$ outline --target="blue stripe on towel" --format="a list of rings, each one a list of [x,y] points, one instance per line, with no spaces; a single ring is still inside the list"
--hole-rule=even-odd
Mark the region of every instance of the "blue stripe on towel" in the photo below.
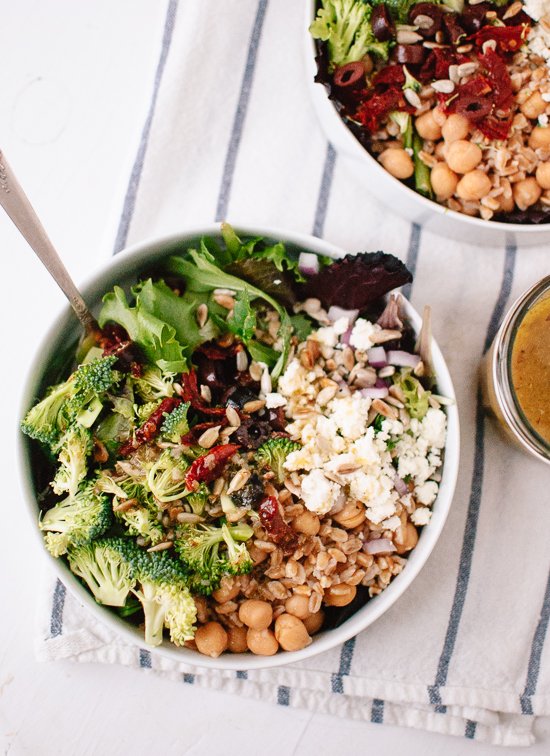
[[[259,0],[257,11],[249,45],[248,53],[236,111],[225,161],[215,218],[217,222],[225,220],[227,215],[232,182],[244,123],[246,116],[262,29],[267,6],[267,0]]]
[[[317,204],[312,232],[314,236],[321,238],[324,232],[324,225],[326,217],[333,178],[335,161],[336,161],[336,153],[334,148],[329,141],[327,148],[323,170]]]
[[[123,249],[126,245],[130,224],[132,219],[144,161],[158,94],[172,38],[178,4],[178,0],[170,0],[168,7],[165,23],[160,55],[155,75],[153,92],[146,120],[143,127],[137,154],[135,159],[127,189],[114,247],[114,255]]]
[[[195,680],[195,675],[190,673],[183,673],[183,682],[187,684],[194,684]]]
[[[344,693],[343,686],[343,677],[349,675],[350,673],[356,641],[355,636],[344,643],[341,649],[340,658],[339,669],[337,673],[333,673],[331,677],[331,687],[333,693],[342,694]]]
[[[290,695],[291,691],[290,687],[282,685],[278,687],[277,696],[277,704],[283,706],[289,706],[290,700]]]
[[[474,740],[477,726],[477,723],[471,720],[467,720],[464,734],[465,738]]]
[[[57,579],[53,594],[52,605],[52,609],[50,621],[50,634],[52,638],[56,637],[62,634],[63,624],[63,615],[66,593],[66,589],[59,579]]]
[[[147,669],[152,668],[152,659],[150,651],[143,649],[139,649],[139,664],[140,668]]]
[[[533,715],[531,696],[535,694],[540,668],[541,658],[550,619],[550,573],[549,573],[544,597],[539,620],[537,624],[532,642],[524,691],[520,697],[521,709],[523,714],[528,715]]]
[[[373,723],[382,724],[384,716],[384,700],[376,698],[372,700],[371,713],[371,722]]]
[[[248,679],[248,671],[244,670],[237,670],[236,673],[236,678],[239,679]]]
[[[454,597],[446,634],[435,678],[434,685],[428,687],[429,702],[436,705],[435,712],[445,713],[446,707],[442,705],[440,688],[446,684],[451,660],[455,645],[467,593],[473,558],[480,507],[484,468],[484,411],[479,391],[478,391],[476,411],[474,461],[470,497],[464,533]],[[484,354],[490,346],[498,327],[510,295],[514,273],[516,253],[516,246],[509,243],[506,247],[503,276],[499,294],[488,325],[484,347]]]

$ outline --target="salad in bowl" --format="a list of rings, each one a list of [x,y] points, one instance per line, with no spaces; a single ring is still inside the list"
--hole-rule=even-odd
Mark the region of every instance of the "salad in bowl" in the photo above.
[[[126,276],[106,275],[95,286],[102,296],[96,333],[76,348],[50,344],[47,368],[34,377],[22,424],[25,462],[31,495],[39,505],[38,527],[47,550],[82,597],[151,646],[175,647],[201,660],[233,657],[242,668],[251,658],[314,654],[367,626],[405,588],[426,559],[444,523],[456,477],[458,428],[451,381],[430,333],[429,307],[422,322],[395,288],[411,281],[411,274],[397,258],[380,252],[349,255],[337,260],[293,244],[236,231],[226,223],[218,233],[144,248],[116,263]]]
[[[446,0],[442,2],[414,2],[410,0],[319,0],[310,32],[317,44],[317,81],[324,84],[344,123],[368,152],[394,177],[422,196],[460,214],[491,221],[529,225],[550,221],[550,47],[550,4],[544,0]]]

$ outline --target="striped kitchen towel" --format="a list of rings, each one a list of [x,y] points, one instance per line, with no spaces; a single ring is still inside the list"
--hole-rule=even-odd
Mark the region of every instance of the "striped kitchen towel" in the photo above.
[[[550,640],[546,639],[550,608],[550,509],[547,497],[548,468],[511,448],[482,409],[477,388],[478,367],[509,304],[517,295],[548,272],[548,251],[542,248],[517,249],[512,239],[506,247],[477,247],[433,235],[384,208],[325,139],[311,107],[304,68],[305,4],[290,0],[170,0],[152,99],[124,201],[114,252],[138,240],[224,219],[237,224],[276,226],[322,236],[350,251],[383,249],[401,257],[416,276],[407,293],[418,310],[428,303],[433,307],[435,335],[447,359],[457,389],[462,431],[461,467],[455,499],[444,532],[425,568],[402,598],[369,629],[340,647],[302,663],[273,670],[226,673],[176,665],[148,651],[127,646],[87,613],[58,581],[51,587],[38,650],[40,658],[117,663],[146,668],[194,684],[359,719],[423,728],[504,745],[531,744],[535,716],[550,716]]]

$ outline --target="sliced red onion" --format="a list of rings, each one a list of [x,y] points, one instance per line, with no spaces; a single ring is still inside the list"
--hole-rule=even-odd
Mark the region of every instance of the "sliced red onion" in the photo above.
[[[375,387],[379,389],[383,389],[388,388],[388,383],[385,379],[377,378],[375,383]]]
[[[397,550],[394,545],[389,539],[382,538],[371,540],[372,541],[367,541],[362,548],[364,552],[374,555],[384,553],[391,553]]]
[[[367,350],[367,359],[370,365],[375,368],[380,368],[385,366],[388,364],[386,352],[383,347],[377,346],[379,347],[373,347]]]
[[[316,275],[319,271],[319,258],[315,253],[301,252],[299,256],[298,263],[298,270],[305,275]]]
[[[377,399],[383,399],[387,397],[389,393],[388,389],[385,385],[384,387],[371,387],[365,388],[360,391],[361,395],[366,398]]]
[[[390,350],[387,354],[387,360],[389,364],[396,366],[409,367],[414,369],[418,365],[421,360],[420,356],[418,355],[403,351],[397,350]]]
[[[350,343],[351,334],[353,329],[350,327],[340,338],[340,342],[348,347]]]
[[[331,306],[328,311],[327,315],[329,320],[333,323],[342,318],[347,318],[350,326],[354,323],[360,311],[356,309],[352,310],[347,310],[337,306]]]
[[[394,479],[394,486],[399,496],[403,496],[409,493],[409,490],[407,485],[400,477],[396,475]]]

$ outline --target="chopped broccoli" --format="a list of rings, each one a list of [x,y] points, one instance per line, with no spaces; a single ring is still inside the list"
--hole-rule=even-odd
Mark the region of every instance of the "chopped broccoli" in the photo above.
[[[186,434],[189,430],[187,414],[190,404],[188,402],[177,405],[170,413],[163,414],[165,418],[161,427],[161,434],[168,440],[174,443],[179,443],[182,436]]]
[[[27,435],[50,447],[50,449],[54,448],[67,428],[69,423],[66,408],[67,402],[74,395],[74,381],[70,378],[63,383],[50,387],[48,394],[28,411],[21,425],[22,431]]]
[[[94,490],[94,482],[90,482],[78,491],[74,496],[70,496],[58,503],[44,514],[39,524],[40,529],[48,534],[45,538],[46,548],[56,557],[65,553],[68,547],[84,544],[102,535],[108,528],[112,521],[112,510],[109,498],[102,494],[97,494]]]
[[[185,499],[186,504],[190,506],[193,513],[200,516],[203,514],[207,503],[210,492],[205,483],[201,483],[198,489],[188,494]]]
[[[60,465],[51,484],[54,491],[57,495],[67,494],[71,497],[75,496],[80,484],[86,476],[87,470],[87,458],[91,452],[93,445],[90,431],[77,423],[70,427],[61,440],[58,458]]]
[[[68,404],[69,410],[79,423],[90,428],[97,418],[103,406],[104,395],[120,381],[121,374],[113,368],[117,359],[115,355],[111,355],[94,360],[88,363],[81,364],[74,373],[74,384],[75,392]]]
[[[394,374],[393,379],[394,384],[400,388],[405,397],[405,406],[411,417],[421,420],[426,414],[429,406],[429,397],[431,392],[424,389],[419,380],[411,374],[410,367],[402,370],[398,373]]]
[[[191,586],[196,592],[208,595],[219,586],[221,579],[224,575],[235,575],[249,572],[252,567],[252,561],[244,543],[236,543],[248,540],[253,534],[252,528],[244,523],[230,527],[225,524],[221,527],[209,525],[183,526],[178,533],[179,537],[175,541],[175,549],[192,574],[189,580]],[[219,548],[223,545],[226,547],[223,551]]]
[[[361,0],[322,0],[322,4],[317,13],[317,17],[310,26],[309,30],[314,38],[327,42],[331,69],[353,62],[361,60],[367,53],[372,52],[385,60],[388,56],[388,42],[378,42],[374,36],[370,20],[372,12],[372,7]]]
[[[152,545],[159,543],[165,539],[165,534],[161,522],[158,518],[159,509],[151,503],[136,503],[136,505],[128,509],[121,511],[115,511],[116,517],[124,522],[127,526],[130,534],[136,536],[141,536],[149,540]]]
[[[98,603],[118,607],[123,607],[132,587],[135,583],[134,570],[132,563],[135,559],[137,547],[131,539],[117,538],[99,540],[89,544],[68,549],[68,557],[71,570],[85,582]]]
[[[146,481],[147,487],[158,501],[165,503],[179,499],[184,496],[186,491],[185,476],[185,471],[188,465],[186,461],[181,458],[177,459],[167,450],[161,454],[157,461],[154,462],[148,471]]]
[[[151,415],[159,406],[162,400],[161,399],[154,401],[150,402],[140,405],[134,405],[134,409],[139,423],[144,423]]]
[[[179,646],[194,637],[194,625],[196,618],[196,606],[186,584],[187,576],[184,566],[180,561],[168,555],[166,551],[152,553],[142,552],[133,563],[139,585],[133,591],[142,604],[145,617],[145,640],[149,645],[156,646],[162,643],[163,629],[165,625],[169,631],[172,642]]]
[[[283,466],[286,459],[289,454],[301,448],[299,443],[283,437],[284,438],[274,438],[270,439],[260,446],[257,451],[256,458],[260,465],[270,467],[275,474],[279,483],[282,483],[287,476]]]
[[[137,392],[145,402],[152,402],[167,397],[173,396],[174,392],[173,382],[175,377],[174,373],[161,371],[158,367],[148,366],[143,371],[141,376],[133,378],[133,383]]]

